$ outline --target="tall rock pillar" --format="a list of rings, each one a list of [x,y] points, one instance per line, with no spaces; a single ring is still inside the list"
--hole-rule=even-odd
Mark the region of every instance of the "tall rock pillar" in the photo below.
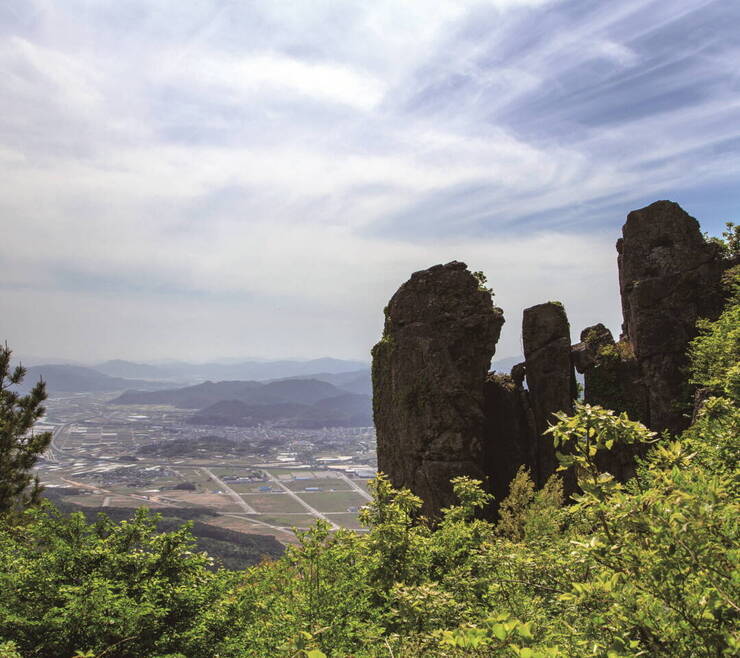
[[[686,213],[678,204],[668,201],[658,201],[642,209],[630,212],[622,230],[623,236],[617,243],[620,290],[623,310],[623,338],[628,339],[638,364],[648,400],[647,418],[642,419],[652,430],[677,433],[686,428],[689,422],[691,392],[687,383],[688,360],[686,354],[689,343],[696,335],[696,321],[702,317],[715,318],[722,307],[721,280],[722,264],[716,248],[704,240],[697,221]]]
[[[423,512],[430,515],[455,502],[449,482],[451,478],[465,474],[486,481],[484,468],[486,421],[484,410],[484,389],[489,367],[504,320],[502,310],[493,306],[490,294],[467,269],[466,264],[455,261],[415,273],[392,297],[387,307],[383,337],[373,348],[373,399],[379,470],[387,474],[395,487],[407,487],[424,500]]]
[[[552,413],[562,411],[571,414],[573,410],[573,402],[577,395],[575,374],[571,359],[570,327],[565,310],[559,302],[548,302],[525,309],[523,316],[522,338],[525,361],[526,378],[537,435],[541,435],[554,420]],[[535,482],[541,487],[556,468],[557,462],[552,444],[548,439],[540,439],[535,453],[537,462],[534,469]]]

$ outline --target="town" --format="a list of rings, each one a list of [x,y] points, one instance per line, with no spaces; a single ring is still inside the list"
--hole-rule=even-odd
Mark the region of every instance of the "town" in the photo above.
[[[52,431],[54,440],[36,469],[49,497],[83,508],[133,508],[144,506],[165,513],[174,508],[210,511],[206,523],[244,533],[272,535],[282,543],[295,542],[295,530],[307,528],[321,518],[333,529],[344,528],[361,529],[357,513],[370,499],[368,483],[376,473],[375,434],[373,427],[302,429],[265,425],[250,427],[212,427],[187,423],[192,412],[165,405],[112,405],[113,393],[82,393],[51,397],[46,403],[47,413],[34,431]]]

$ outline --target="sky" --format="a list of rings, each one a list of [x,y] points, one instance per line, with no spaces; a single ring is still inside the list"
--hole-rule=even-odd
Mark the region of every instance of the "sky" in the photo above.
[[[522,308],[548,300],[561,300],[568,311],[574,343],[582,328],[600,321],[620,332],[615,243],[628,212],[661,198],[679,202],[711,235],[720,233],[725,221],[740,221],[740,3],[733,0],[402,0],[300,0],[1,0],[0,13],[0,335],[17,354],[90,362],[109,358],[205,360],[224,357],[305,358],[324,356],[365,359],[382,331],[383,308],[394,291],[416,270],[457,259],[485,273],[507,318],[496,358],[519,354]]]

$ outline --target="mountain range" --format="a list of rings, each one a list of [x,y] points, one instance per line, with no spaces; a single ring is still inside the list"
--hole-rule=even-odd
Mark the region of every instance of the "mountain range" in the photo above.
[[[208,380],[271,380],[301,377],[309,377],[330,381],[345,382],[352,379],[360,380],[367,371],[366,386],[357,380],[353,392],[369,393],[369,368],[366,363],[328,358],[321,358],[308,361],[248,361],[228,364],[220,363],[192,364],[184,363],[160,364],[143,364],[126,361],[108,361],[93,367],[70,364],[51,363],[36,365],[27,368],[27,375],[19,390],[27,391],[40,379],[45,380],[49,394],[77,392],[109,392],[135,389],[142,390],[155,390],[196,383]]]
[[[263,361],[253,360],[225,363],[215,362],[198,364],[183,362],[172,362],[164,364],[148,364],[119,360],[106,361],[92,367],[99,372],[114,377],[190,383],[207,380],[215,381],[230,380],[264,380],[313,375],[318,372],[333,375],[368,368],[368,363],[324,357],[305,361],[291,360]]]
[[[190,423],[202,425],[251,426],[264,423],[277,424],[284,427],[303,428],[338,427],[366,427],[372,425],[372,405],[371,396],[365,393],[357,393],[318,379],[296,379],[292,378],[268,382],[240,381],[207,382],[187,387],[157,391],[127,391],[110,403],[115,404],[165,404],[180,408],[198,410],[190,419]],[[346,378],[347,384],[356,387],[365,375],[365,370]]]
[[[46,364],[27,368],[27,373],[19,389],[24,392],[30,390],[41,378],[46,384],[46,389],[49,394],[62,393],[99,392],[111,392],[134,388],[149,390],[160,388],[167,385],[161,382],[145,380],[127,379],[119,377],[113,377],[88,367],[56,364]]]

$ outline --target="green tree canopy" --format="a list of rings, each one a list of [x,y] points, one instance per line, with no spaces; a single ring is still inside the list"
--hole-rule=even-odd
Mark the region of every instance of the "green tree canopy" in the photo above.
[[[31,471],[39,456],[47,449],[52,437],[51,433],[33,433],[33,426],[38,419],[44,415],[45,410],[41,403],[47,398],[44,381],[39,381],[27,395],[23,396],[17,390],[27,372],[21,365],[11,369],[11,351],[6,345],[0,348],[0,516],[38,502],[40,496],[41,488],[37,478],[33,476]]]

